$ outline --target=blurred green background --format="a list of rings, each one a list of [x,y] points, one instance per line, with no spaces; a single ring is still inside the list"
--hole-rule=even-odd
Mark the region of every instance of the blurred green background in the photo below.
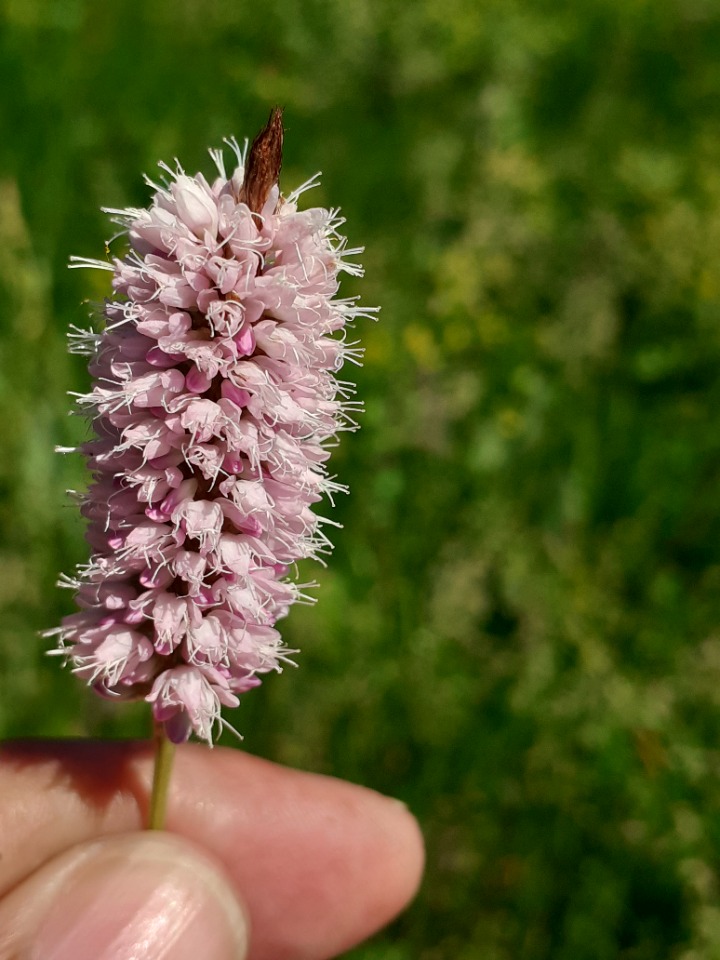
[[[357,377],[366,406],[361,434],[344,438],[333,466],[352,491],[333,515],[344,524],[329,569],[304,572],[321,580],[317,607],[294,610],[286,624],[287,643],[302,648],[301,667],[245,697],[236,720],[249,751],[367,784],[405,799],[423,822],[430,860],[418,904],[387,932],[351,955],[356,960],[709,960],[720,957],[720,107],[720,7],[715,0],[413,0],[277,0],[265,5],[226,0],[0,0],[0,296],[0,451],[0,734],[5,735],[142,735],[148,721],[135,707],[111,713],[45,657],[35,631],[55,624],[72,602],[53,582],[85,557],[81,523],[62,491],[83,484],[81,462],[52,451],[85,435],[81,421],[67,417],[67,390],[86,388],[82,363],[63,352],[68,323],[86,324],[90,301],[107,294],[107,275],[66,271],[68,255],[101,256],[112,229],[98,208],[148,202],[140,174],[177,155],[189,171],[213,169],[205,150],[229,135],[254,136],[274,103],[286,106],[285,190],[322,169],[322,186],[305,201],[342,206],[352,244],[365,243],[367,278],[344,288],[383,308],[381,323],[361,326],[367,361]]]

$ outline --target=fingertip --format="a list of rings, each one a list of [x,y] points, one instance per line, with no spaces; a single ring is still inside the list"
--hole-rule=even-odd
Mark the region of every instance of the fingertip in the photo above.
[[[385,885],[391,889],[394,895],[392,904],[388,903],[389,919],[404,909],[415,897],[421,884],[425,866],[425,843],[419,822],[404,802],[383,796],[384,808],[382,819],[385,834],[388,838],[387,853],[389,854]]]
[[[415,896],[421,883],[425,862],[424,838],[417,820],[404,802],[357,786],[362,799],[357,821],[365,826],[358,830],[358,839],[363,848],[356,885],[358,890],[357,907],[364,897],[365,924],[375,930],[383,927],[405,909]]]
[[[334,778],[280,767],[270,762],[233,751],[200,752],[193,746],[182,755],[175,784],[178,799],[187,804],[192,795],[190,777],[205,784],[203,817],[194,820],[202,834],[196,838],[204,844],[220,843],[216,850],[248,902],[254,929],[253,957],[276,960],[310,956],[320,958],[336,956],[387,924],[403,909],[417,892],[424,866],[424,844],[417,820],[403,803],[366,788]],[[183,832],[191,829],[188,812],[174,806],[175,826]],[[270,900],[265,893],[272,888],[273,896]]]

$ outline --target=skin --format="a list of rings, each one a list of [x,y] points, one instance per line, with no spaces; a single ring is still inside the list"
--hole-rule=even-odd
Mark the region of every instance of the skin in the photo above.
[[[167,836],[139,832],[147,818],[153,759],[147,743],[42,742],[7,744],[0,751],[0,960],[47,956],[26,946],[52,910],[48,890],[76,875],[78,858],[124,858],[152,840],[163,857],[184,856],[240,903],[251,927],[249,960],[321,960],[339,955],[384,925],[404,907],[417,890],[423,867],[422,839],[416,822],[403,805],[367,789],[330,778],[288,769],[236,751],[188,744],[178,748],[167,811]],[[239,956],[232,948],[222,956]]]

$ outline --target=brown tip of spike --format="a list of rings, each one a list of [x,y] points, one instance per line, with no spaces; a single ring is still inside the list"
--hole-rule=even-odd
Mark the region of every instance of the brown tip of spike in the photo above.
[[[267,200],[271,190],[278,182],[282,163],[283,129],[282,118],[283,108],[274,108],[265,127],[256,136],[249,151],[242,188],[238,199],[246,204],[255,215],[260,213]]]

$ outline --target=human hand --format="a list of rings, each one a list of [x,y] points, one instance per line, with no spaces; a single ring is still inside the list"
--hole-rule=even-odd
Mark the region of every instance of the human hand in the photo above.
[[[286,769],[238,751],[187,744],[178,749],[170,790],[166,832],[144,831],[152,773],[152,752],[148,743],[46,742],[9,743],[0,749],[0,960],[314,960],[335,957],[389,921],[415,893],[423,866],[422,842],[416,822],[401,804],[366,789],[330,778]]]

